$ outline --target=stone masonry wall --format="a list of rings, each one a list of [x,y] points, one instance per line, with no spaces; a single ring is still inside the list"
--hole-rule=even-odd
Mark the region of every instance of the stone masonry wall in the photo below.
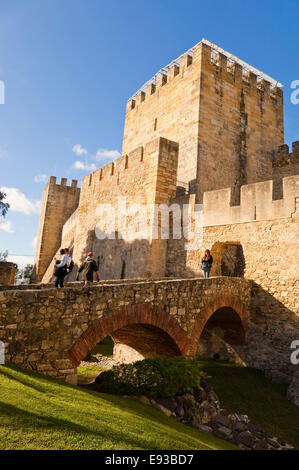
[[[5,285],[9,285],[14,284],[14,278],[16,270],[16,266],[14,263],[10,262],[0,262],[0,286],[1,284]]]
[[[278,199],[282,198],[283,190],[282,182],[284,178],[290,176],[299,174],[299,141],[292,143],[292,153],[289,152],[289,145],[284,145],[280,146],[274,159],[273,164],[273,195],[274,199]]]
[[[170,240],[168,245],[167,268],[167,276],[187,276],[191,277],[201,275],[200,264],[205,248],[210,249],[214,259],[211,275],[221,275],[221,263],[227,246],[240,245],[245,263],[244,270],[244,277],[255,280],[256,286],[253,292],[249,333],[249,341],[243,352],[247,364],[263,369],[279,370],[291,376],[294,367],[290,363],[290,343],[299,338],[299,268],[298,263],[299,241],[299,215],[296,194],[298,194],[298,177],[289,177],[284,180],[285,188],[289,188],[289,193],[285,195],[286,199],[273,201],[270,206],[264,192],[260,194],[259,202],[263,202],[259,210],[252,212],[257,220],[249,221],[250,209],[247,213],[247,222],[245,217],[246,212],[237,207],[229,208],[239,212],[239,224],[234,216],[225,210],[226,201],[219,202],[219,206],[215,204],[217,217],[212,212],[210,203],[215,195],[212,195],[206,208],[204,197],[203,215],[207,209],[208,218],[203,217],[204,223],[212,221],[216,225],[204,226],[202,239],[198,239],[199,245],[196,250],[186,251],[184,247],[184,240]],[[278,214],[278,205],[284,213],[284,218],[267,220],[266,214]],[[260,182],[257,186],[265,184]],[[218,217],[218,223],[214,220]],[[264,214],[260,219],[259,215]]]
[[[258,82],[258,77],[252,72],[246,73],[238,63],[230,63],[225,55],[221,54],[212,55],[211,62],[211,48],[203,44],[201,58],[200,99],[198,143],[199,144],[197,190],[198,200],[202,202],[202,195],[206,191],[228,187],[232,187],[232,204],[239,204],[239,193],[241,185],[272,179],[272,161],[276,148],[284,143],[283,100],[283,91],[278,88],[270,89],[270,84],[264,80]]]

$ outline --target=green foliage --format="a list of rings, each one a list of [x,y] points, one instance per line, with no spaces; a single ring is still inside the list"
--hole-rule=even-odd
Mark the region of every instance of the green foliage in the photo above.
[[[26,279],[26,280],[30,279],[33,270],[33,266],[32,264],[28,264],[22,269],[17,269],[17,271],[15,277],[17,279]]]
[[[0,216],[5,217],[10,206],[8,203],[4,202],[5,197],[6,199],[6,194],[0,191]]]
[[[124,395],[145,395],[149,397],[168,397],[173,396],[178,393],[183,393],[192,390],[192,388],[200,386],[200,369],[198,360],[195,358],[187,358],[183,356],[164,359],[157,358],[153,359],[147,359],[130,364],[122,364],[102,373],[100,377],[104,380],[100,388],[105,392]]]

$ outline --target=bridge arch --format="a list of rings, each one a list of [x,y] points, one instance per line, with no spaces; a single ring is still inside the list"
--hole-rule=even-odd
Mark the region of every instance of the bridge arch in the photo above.
[[[179,354],[186,354],[190,340],[186,332],[180,326],[177,321],[161,309],[156,307],[152,307],[148,304],[138,304],[125,306],[93,322],[88,328],[75,342],[72,347],[68,352],[68,356],[74,366],[77,367],[97,344],[108,335],[113,336],[113,333],[131,325],[146,325],[156,327],[169,336],[175,344]]]
[[[235,315],[235,316],[239,321],[240,325],[237,332],[238,336],[238,343],[242,344],[246,343],[248,336],[248,332],[249,314],[248,310],[238,297],[225,293],[224,293],[217,296],[213,301],[208,303],[201,311],[191,333],[192,342],[190,344],[188,354],[195,355],[197,350],[197,346],[201,336],[208,322],[212,320],[214,316],[221,314],[222,318],[224,317],[222,326],[227,327],[225,323],[225,314]]]

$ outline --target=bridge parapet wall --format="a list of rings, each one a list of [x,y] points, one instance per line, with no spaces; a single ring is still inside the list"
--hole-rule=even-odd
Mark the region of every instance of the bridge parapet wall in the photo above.
[[[122,284],[100,285],[88,287],[68,287],[64,289],[14,290],[0,291],[0,339],[6,344],[6,361],[72,382],[76,381],[76,368],[80,362],[101,339],[126,325],[139,323],[152,325],[161,329],[171,337],[183,354],[195,354],[199,335],[205,322],[213,312],[213,307],[232,306],[242,318],[244,329],[248,326],[250,301],[251,281],[242,279],[219,278],[208,279],[168,280]]]

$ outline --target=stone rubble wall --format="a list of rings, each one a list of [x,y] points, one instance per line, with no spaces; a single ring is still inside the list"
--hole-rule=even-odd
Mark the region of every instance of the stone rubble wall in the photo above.
[[[14,279],[16,270],[16,266],[15,263],[9,262],[0,262],[0,285],[5,285],[4,289],[7,285],[11,285],[14,284]]]

